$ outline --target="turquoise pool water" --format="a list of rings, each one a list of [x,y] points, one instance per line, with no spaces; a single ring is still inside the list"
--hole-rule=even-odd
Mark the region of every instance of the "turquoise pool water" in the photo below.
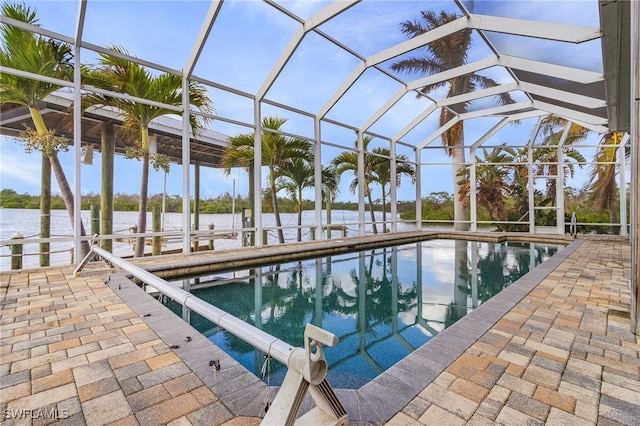
[[[511,242],[497,243],[446,240],[431,240],[419,243],[265,267],[249,271],[237,271],[181,281],[182,285],[200,298],[295,346],[303,346],[303,332],[305,324],[310,322],[335,334],[340,340],[336,346],[324,349],[329,365],[328,381],[336,388],[359,388],[522,276],[535,266],[552,256],[562,246]],[[192,325],[257,376],[263,377],[264,354],[195,313],[190,313],[189,320]],[[273,385],[281,384],[287,369],[272,359],[268,373],[263,379]],[[181,306],[169,301],[168,306],[179,315],[183,315]]]

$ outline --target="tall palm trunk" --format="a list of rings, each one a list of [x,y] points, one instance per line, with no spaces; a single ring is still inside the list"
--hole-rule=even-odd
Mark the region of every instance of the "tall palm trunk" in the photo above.
[[[467,222],[468,218],[468,208],[464,206],[464,202],[460,197],[460,192],[464,184],[463,181],[463,173],[465,169],[466,158],[463,146],[463,142],[459,138],[451,149],[452,166],[454,197],[453,196],[454,206],[454,230],[459,231],[469,231],[469,226]]]
[[[74,199],[73,193],[67,180],[60,162],[58,156],[54,154],[49,159],[53,173],[56,177],[60,191],[68,212],[72,227],[74,227],[75,222]],[[81,242],[81,247],[80,256],[83,257],[88,253],[90,249],[89,242],[85,240]],[[80,221],[80,236],[86,236],[85,228],[82,221]]]
[[[368,184],[365,181],[365,191],[367,196],[369,207],[372,224],[373,232],[375,234],[377,234],[377,227],[375,218],[374,207],[370,189]],[[365,179],[366,181],[366,176]]]
[[[48,157],[42,152],[41,165],[41,184],[40,207],[40,239],[46,239],[50,238],[51,218],[51,164]],[[40,250],[39,259],[40,266],[50,266],[50,242],[41,242],[39,246]]]
[[[618,191],[618,189],[615,180],[615,165],[607,166],[613,170],[607,174],[609,188],[607,192],[609,195],[608,199],[609,221],[611,224],[609,233],[614,236],[617,232],[617,228],[615,224],[619,223],[618,214],[618,205],[617,200],[615,195]],[[624,196],[620,190],[620,197]]]
[[[72,228],[75,228],[75,223],[74,196],[58,158],[57,154],[54,153],[48,157],[51,169],[55,176],[70,219]],[[39,109],[31,107],[29,109],[36,129],[39,135],[43,135],[47,133],[47,129]],[[90,247],[88,241],[83,241],[81,244],[81,250],[80,254],[83,258],[89,251]],[[80,236],[86,236],[86,234],[82,221],[80,221]]]
[[[619,221],[618,216],[618,211],[616,199],[612,196],[609,201],[610,221],[611,225],[610,229],[610,233],[611,235],[615,235],[617,231],[615,224],[620,222]],[[623,194],[620,195],[623,196]]]
[[[277,192],[275,180],[275,174],[273,170],[270,173],[270,181],[272,200],[273,207],[274,213],[277,229],[278,236],[280,244],[282,244],[285,242],[282,228],[277,199]]]
[[[148,190],[149,168],[149,154],[147,149],[144,155],[142,161],[141,183],[139,204],[138,227],[138,233],[146,233],[147,205]],[[145,241],[145,236],[141,236],[136,239],[135,257],[141,257],[144,255]]]

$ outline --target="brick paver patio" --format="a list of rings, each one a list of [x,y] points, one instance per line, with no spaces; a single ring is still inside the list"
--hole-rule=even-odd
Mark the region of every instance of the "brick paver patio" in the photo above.
[[[622,239],[581,239],[546,269],[538,268],[505,291],[501,299],[493,299],[421,348],[380,379],[358,390],[339,392],[354,424],[424,425],[487,424],[617,424],[636,425],[640,423],[640,344],[630,329],[629,300],[630,246]],[[2,306],[0,324],[0,403],[4,424],[29,424],[150,425],[161,424],[184,425],[258,425],[257,415],[267,387],[254,376],[225,359],[225,367],[219,376],[207,365],[217,348],[146,294],[120,274],[89,273],[76,278],[71,268],[60,268],[1,275]],[[373,392],[386,385],[387,396]]]
[[[514,307],[452,363],[409,404],[387,424],[394,425],[437,424],[444,425],[467,424],[541,424],[568,425],[617,424],[640,425],[640,349],[637,336],[631,333],[629,304],[630,246],[620,241],[587,240],[582,244],[546,277]]]

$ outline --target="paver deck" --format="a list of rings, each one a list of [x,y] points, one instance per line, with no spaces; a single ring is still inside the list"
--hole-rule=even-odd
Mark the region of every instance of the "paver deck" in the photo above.
[[[640,344],[630,329],[629,297],[630,247],[625,239],[587,239],[577,240],[370,383],[357,390],[337,390],[353,424],[425,425],[486,424],[640,424]],[[273,397],[277,389],[272,390],[120,273],[96,270],[74,278],[72,268],[57,268],[1,275],[2,305],[0,323],[0,405],[4,424],[118,424],[229,425],[258,424],[267,392]],[[219,358],[223,367],[219,372],[209,366],[210,359]]]

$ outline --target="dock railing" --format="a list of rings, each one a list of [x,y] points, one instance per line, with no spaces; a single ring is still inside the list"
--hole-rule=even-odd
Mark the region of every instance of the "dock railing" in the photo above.
[[[306,325],[304,335],[304,348],[295,347],[247,323],[225,311],[214,306],[186,291],[177,287],[145,270],[93,244],[90,252],[74,270],[74,276],[79,275],[86,265],[97,257],[101,258],[112,266],[121,269],[185,307],[199,314],[274,359],[287,366],[288,371],[276,397],[266,413],[262,424],[272,424],[293,425],[297,423],[324,425],[347,425],[348,419],[346,411],[326,379],[328,368],[321,344],[333,346],[339,341],[335,335],[311,324]],[[296,420],[302,401],[308,390],[317,406]]]

